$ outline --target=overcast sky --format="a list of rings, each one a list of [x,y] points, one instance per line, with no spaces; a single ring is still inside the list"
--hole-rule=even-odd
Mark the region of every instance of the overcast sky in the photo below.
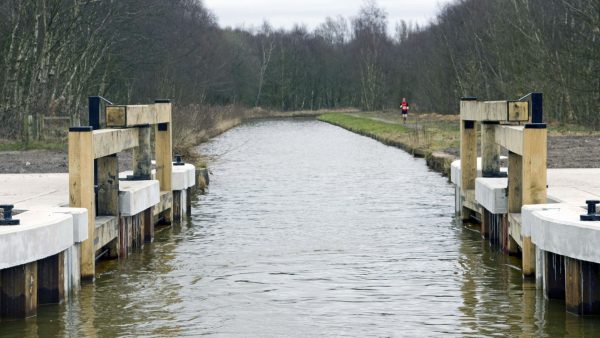
[[[291,28],[296,23],[304,23],[310,30],[322,23],[327,16],[334,17],[341,15],[347,18],[355,16],[364,3],[364,0],[258,0],[204,0],[205,5],[217,16],[219,24],[223,27],[229,26],[236,27],[243,26],[247,28],[260,26],[264,20],[268,20],[274,28]],[[441,6],[453,0],[377,0],[378,6],[385,9],[388,15],[389,28],[392,29],[401,19],[414,22],[422,25],[426,24],[435,17]]]

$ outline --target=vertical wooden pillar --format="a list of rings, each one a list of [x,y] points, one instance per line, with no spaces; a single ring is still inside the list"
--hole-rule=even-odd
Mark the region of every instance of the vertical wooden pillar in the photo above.
[[[567,311],[573,313],[581,315],[596,315],[600,314],[600,264],[573,259],[566,256],[564,261],[565,267],[565,298]]]
[[[156,172],[156,176],[160,183],[160,188],[161,192],[172,192],[172,186],[171,182],[172,178],[172,126],[170,122],[168,123],[161,123],[156,126],[155,141]],[[158,114],[166,111],[169,117],[169,121],[171,121],[171,102],[159,101],[155,105]],[[172,207],[171,210],[167,210],[164,212],[165,222],[172,222]]]
[[[498,177],[500,173],[500,147],[496,143],[495,136],[495,132],[498,122],[481,122],[481,147],[482,169],[482,177]]]
[[[38,281],[38,304],[52,304],[59,303],[63,300],[65,295],[64,284],[64,267],[65,261],[64,252],[62,252],[38,261],[37,267]]]
[[[475,181],[477,174],[477,133],[475,123],[474,121],[461,121],[461,146],[460,150],[461,168],[461,195],[465,196],[467,191],[475,189]],[[469,217],[468,212],[463,208],[461,211],[461,217],[464,221]]]
[[[36,315],[38,300],[38,273],[37,262],[33,262],[26,264],[6,269],[0,271],[0,284],[2,287],[0,296],[1,300],[0,317],[3,319],[18,319],[30,317]]]
[[[191,200],[193,188],[192,187],[188,187],[186,191],[186,213],[187,215],[191,215],[192,205]]]
[[[154,221],[153,212],[152,208],[149,208],[143,212],[144,232],[144,238],[145,242],[152,242],[154,237]]]
[[[69,182],[69,204],[71,207],[86,208],[88,211],[88,238],[82,243],[81,252],[81,275],[82,279],[93,279],[95,272],[95,252],[94,248],[95,228],[95,206],[94,183],[94,165],[93,142],[93,133],[91,127],[70,128],[68,139]]]
[[[544,262],[545,267],[544,276],[544,288],[546,297],[550,299],[565,299],[565,269],[564,257],[550,252],[545,252],[546,256]]]
[[[183,196],[182,195],[182,191],[178,190],[177,191],[173,191],[173,204],[172,208],[173,214],[173,220],[179,222],[181,222],[182,218],[182,200]]]
[[[487,209],[483,208],[483,212],[481,222],[481,234],[482,238],[487,239],[490,237],[490,229],[491,215],[489,211]]]
[[[523,133],[522,179],[522,205],[547,203],[547,132],[545,124],[526,124]],[[523,267],[523,275],[528,276],[535,275],[535,246],[532,242],[530,236],[524,236],[523,241],[522,255]]]
[[[138,127],[139,133],[139,146],[134,149],[133,164],[133,174],[137,179],[146,180],[151,180],[151,160],[152,156],[151,149],[151,129],[149,125],[145,126]]]

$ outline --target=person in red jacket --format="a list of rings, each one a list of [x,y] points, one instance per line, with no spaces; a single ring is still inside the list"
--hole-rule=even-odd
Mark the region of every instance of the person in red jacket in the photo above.
[[[403,118],[404,123],[406,123],[407,119],[408,112],[410,108],[406,100],[406,98],[403,98],[402,101],[401,106],[401,110]]]

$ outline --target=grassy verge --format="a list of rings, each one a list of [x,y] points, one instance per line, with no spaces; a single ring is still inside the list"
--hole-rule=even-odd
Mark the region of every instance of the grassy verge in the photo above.
[[[327,113],[318,117],[319,120],[333,124],[359,134],[373,138],[385,144],[398,147],[416,156],[426,158],[429,166],[433,169],[447,175],[454,156],[445,152],[455,153],[459,146],[459,128],[457,118],[434,114],[413,114],[405,125],[398,114],[388,113]]]
[[[67,147],[66,143],[43,142],[41,141],[24,142],[4,141],[0,140],[0,152],[5,151],[16,151],[39,150],[47,150],[66,151]]]

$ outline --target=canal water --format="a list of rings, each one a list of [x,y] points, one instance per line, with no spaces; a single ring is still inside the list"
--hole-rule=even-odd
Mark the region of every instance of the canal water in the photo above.
[[[158,232],[156,240],[126,261],[102,263],[96,283],[84,285],[79,296],[67,303],[42,307],[36,319],[0,324],[0,336],[192,336],[205,335],[251,337],[303,337],[328,336],[377,337],[400,336],[581,336],[600,332],[599,320],[566,314],[562,302],[547,302],[531,282],[522,280],[518,262],[503,255],[480,239],[479,232],[454,222],[454,190],[444,177],[427,169],[424,161],[375,141],[314,120],[265,120],[242,125],[201,146],[203,152],[212,156],[210,192],[195,199],[192,217],[181,225]]]

